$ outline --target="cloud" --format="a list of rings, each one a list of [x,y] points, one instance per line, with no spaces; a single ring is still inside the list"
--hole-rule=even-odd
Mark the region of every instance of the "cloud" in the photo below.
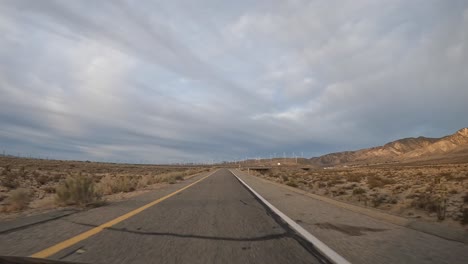
[[[462,1],[443,2],[437,1],[294,1],[268,1],[224,3],[199,2],[194,4],[177,1],[163,3],[119,1],[101,2],[91,6],[81,2],[50,1],[38,3],[27,1],[3,1],[0,5],[0,147],[7,151],[55,156],[59,158],[169,162],[235,159],[251,156],[268,156],[273,153],[303,152],[307,155],[317,155],[332,151],[371,146],[406,136],[441,136],[453,132],[468,123],[468,78],[465,74],[468,70],[468,5]]]

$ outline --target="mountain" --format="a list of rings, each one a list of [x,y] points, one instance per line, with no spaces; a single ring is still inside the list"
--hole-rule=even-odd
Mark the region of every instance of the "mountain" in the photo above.
[[[318,157],[311,158],[310,162],[315,165],[322,166],[351,165],[357,165],[383,163],[403,162],[444,160],[445,161],[453,160],[458,162],[463,161],[468,162],[468,128],[464,128],[451,135],[440,138],[429,138],[425,137],[409,138],[400,139],[381,146],[353,151],[348,151],[328,154]]]

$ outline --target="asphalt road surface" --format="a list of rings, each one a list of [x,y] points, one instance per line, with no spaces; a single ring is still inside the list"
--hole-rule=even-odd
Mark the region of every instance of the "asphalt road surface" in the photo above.
[[[50,256],[51,259],[91,263],[321,263],[314,248],[299,236],[274,215],[245,188],[229,170],[221,169],[198,183],[127,219],[109,227]],[[104,209],[96,209],[94,214],[105,213]],[[83,225],[83,230],[89,230],[93,225]],[[26,236],[21,238],[27,241],[27,232],[23,231]]]

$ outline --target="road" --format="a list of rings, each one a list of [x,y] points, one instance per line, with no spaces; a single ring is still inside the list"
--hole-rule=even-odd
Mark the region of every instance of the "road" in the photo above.
[[[91,263],[321,263],[314,255],[318,254],[311,245],[306,242],[273,214],[248,191],[228,169],[221,169],[206,178],[199,177],[193,180],[193,185],[184,184],[187,188],[154,205],[96,233],[85,239],[75,237],[146,203],[142,200],[129,201],[118,206],[97,208],[83,215],[79,214],[37,225],[13,232],[0,235],[0,255],[18,255],[33,254],[71,238],[70,245],[59,247],[59,251],[47,257],[54,259]],[[185,186],[171,186],[172,190],[163,190],[160,195],[167,195]]]

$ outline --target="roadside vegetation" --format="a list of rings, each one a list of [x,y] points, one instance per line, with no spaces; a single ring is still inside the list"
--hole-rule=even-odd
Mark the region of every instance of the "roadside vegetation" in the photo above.
[[[210,170],[208,167],[194,167],[143,165],[119,164],[86,162],[42,160],[6,157],[0,157],[0,211],[3,215],[26,210],[39,210],[43,207],[49,208],[64,206],[77,206],[82,207],[99,205],[106,201],[109,197],[113,199],[116,194],[121,198],[125,194],[131,195],[137,191],[148,190],[163,184],[173,184],[184,180],[189,176]]]
[[[393,166],[316,169],[304,170],[297,167],[277,167],[264,171],[249,171],[257,176],[316,194],[359,205],[376,208],[407,217],[438,221],[457,223],[468,225],[468,164],[445,164],[443,165],[408,166]]]

